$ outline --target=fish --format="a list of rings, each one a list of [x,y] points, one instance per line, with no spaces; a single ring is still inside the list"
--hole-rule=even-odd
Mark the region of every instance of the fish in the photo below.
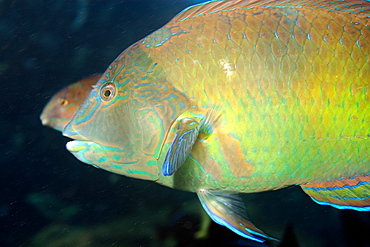
[[[45,106],[40,116],[40,118],[42,125],[50,127],[56,130],[61,132],[64,128],[70,121],[78,109],[85,99],[89,94],[92,89],[92,86],[97,83],[97,82],[103,74],[94,74],[67,86],[55,93]]]
[[[248,218],[240,194],[275,190],[298,184],[316,203],[342,209],[370,211],[370,113],[370,2],[357,0],[230,0],[226,1],[210,1],[187,8],[161,28],[125,49],[110,65],[64,130],[62,135],[72,138],[65,146],[76,158],[85,163],[114,173],[155,182],[171,188],[197,193],[202,206],[213,221],[246,238],[260,242],[276,240],[255,226]]]

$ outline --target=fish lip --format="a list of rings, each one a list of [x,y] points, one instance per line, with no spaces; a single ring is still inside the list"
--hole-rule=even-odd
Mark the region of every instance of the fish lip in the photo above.
[[[75,145],[80,143],[82,142],[85,143],[90,144],[90,145],[94,143],[95,142],[83,140],[77,140],[73,139],[73,140],[67,142],[66,145],[66,149],[71,152],[76,152],[80,151],[82,145]],[[77,150],[76,148],[77,146]]]
[[[85,136],[80,135],[80,133],[76,131],[70,123],[68,123],[63,130],[62,133],[63,136],[70,138],[74,140],[83,141],[91,141],[84,137]]]
[[[47,126],[50,122],[47,118],[41,118],[41,122],[43,126]]]
[[[40,120],[43,126],[47,126],[50,122],[50,120],[48,116],[46,114],[42,113],[40,116]]]

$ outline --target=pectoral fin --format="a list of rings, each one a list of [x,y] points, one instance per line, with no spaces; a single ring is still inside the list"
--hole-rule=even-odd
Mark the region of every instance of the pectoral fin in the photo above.
[[[166,155],[162,169],[162,174],[165,176],[170,176],[175,172],[185,163],[186,159],[191,152],[194,144],[198,138],[199,133],[204,133],[207,137],[212,131],[211,123],[214,125],[218,118],[215,109],[210,109],[204,116],[198,115],[193,115],[189,112],[184,113],[178,117],[172,127],[172,129],[175,129],[176,133],[174,140],[171,145]]]
[[[301,186],[305,193],[307,193],[313,200],[319,204],[324,205],[329,205],[341,209],[351,209],[361,211],[370,211],[370,175],[365,176],[357,176],[350,178],[344,178],[339,180],[324,182],[326,183],[314,183],[302,185]]]
[[[190,153],[199,133],[199,123],[192,118],[186,117],[177,121],[177,130],[175,138],[167,154],[162,168],[162,172],[164,176],[168,176],[173,174],[185,161],[189,153]]]
[[[257,228],[247,219],[244,205],[241,199],[238,195],[222,191],[211,191],[203,189],[199,189],[197,193],[203,207],[213,221],[228,228],[243,237],[254,240],[259,242],[263,242],[265,238],[273,240],[277,240],[267,236],[267,235]]]

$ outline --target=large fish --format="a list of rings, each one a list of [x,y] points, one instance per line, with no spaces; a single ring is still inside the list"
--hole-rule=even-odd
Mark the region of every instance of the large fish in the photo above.
[[[92,89],[92,86],[97,83],[97,82],[103,74],[94,74],[94,75],[87,77],[68,86],[63,88],[55,94],[53,96],[46,105],[43,110],[40,116],[41,121],[43,125],[48,126],[61,132],[64,128],[70,121],[78,109],[85,99],[89,94]]]
[[[236,193],[273,190],[297,184],[319,204],[330,205],[341,209],[370,210],[370,103],[370,3],[366,1],[320,0],[267,0],[237,1],[210,1],[188,8],[160,29],[126,49],[109,67],[64,131],[64,135],[77,140],[67,143],[67,148],[81,161],[118,174],[149,180],[177,189],[196,192],[205,210],[214,221],[247,238],[261,241],[268,236],[247,220],[242,202]]]

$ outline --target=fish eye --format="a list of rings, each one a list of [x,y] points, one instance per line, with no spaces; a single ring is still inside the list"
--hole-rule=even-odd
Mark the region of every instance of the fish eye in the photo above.
[[[102,100],[107,101],[111,100],[114,97],[115,93],[115,88],[114,84],[110,83],[109,83],[100,88],[100,96]]]
[[[69,103],[67,99],[62,98],[60,99],[59,100],[59,104],[63,106],[65,106]]]

